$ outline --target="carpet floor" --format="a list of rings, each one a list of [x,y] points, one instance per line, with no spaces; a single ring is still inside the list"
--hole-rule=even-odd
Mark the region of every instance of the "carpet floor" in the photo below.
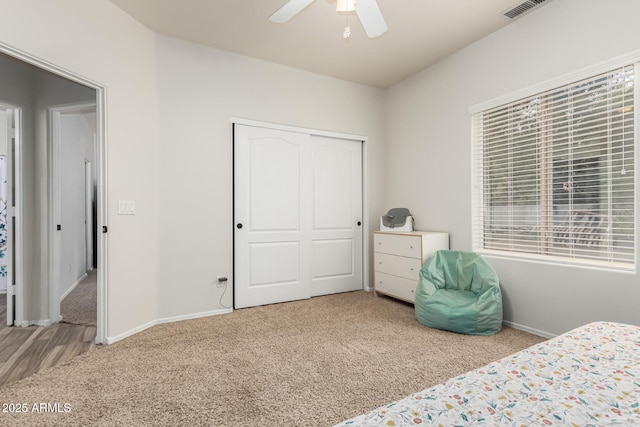
[[[63,322],[72,324],[90,326],[96,326],[97,312],[97,270],[96,269],[88,273],[87,277],[72,290],[63,300],[60,308]]]
[[[0,425],[155,426],[330,426],[545,340],[540,337],[507,327],[492,337],[473,337],[426,328],[416,322],[412,305],[360,291],[294,302],[237,310],[229,314],[156,326],[109,346],[101,346],[72,360],[0,389],[2,403],[26,403],[27,413],[0,413]],[[49,403],[49,412],[33,412],[33,404]]]

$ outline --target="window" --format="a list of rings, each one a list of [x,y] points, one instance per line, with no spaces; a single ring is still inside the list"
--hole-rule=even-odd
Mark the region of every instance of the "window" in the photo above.
[[[499,254],[516,255],[630,269],[635,267],[635,210],[634,65],[629,65],[493,108],[478,111],[473,115],[474,209],[473,217],[474,249]]]

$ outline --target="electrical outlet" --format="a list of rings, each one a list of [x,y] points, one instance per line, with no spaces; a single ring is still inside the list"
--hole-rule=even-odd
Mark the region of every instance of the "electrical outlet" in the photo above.
[[[226,276],[216,276],[217,286],[217,287],[221,288],[226,286],[228,280]]]

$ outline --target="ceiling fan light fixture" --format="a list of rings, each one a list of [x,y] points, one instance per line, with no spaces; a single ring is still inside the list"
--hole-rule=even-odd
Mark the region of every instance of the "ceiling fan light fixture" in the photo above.
[[[336,9],[338,13],[342,13],[347,17],[355,12],[362,25],[368,38],[375,38],[380,36],[386,32],[388,28],[376,0],[336,0]],[[283,24],[299,13],[316,0],[288,0],[283,6],[271,15],[269,19],[274,23]],[[547,0],[534,0],[537,1],[549,1]]]
[[[355,11],[355,0],[337,0],[337,3],[336,8],[337,12],[350,12]]]

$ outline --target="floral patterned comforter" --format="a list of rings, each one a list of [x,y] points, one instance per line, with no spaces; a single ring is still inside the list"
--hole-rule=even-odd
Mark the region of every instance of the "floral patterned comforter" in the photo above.
[[[640,426],[640,326],[603,322],[586,325],[433,387],[411,395],[403,399],[347,421],[338,426],[398,426],[421,425],[450,427],[455,426]]]

